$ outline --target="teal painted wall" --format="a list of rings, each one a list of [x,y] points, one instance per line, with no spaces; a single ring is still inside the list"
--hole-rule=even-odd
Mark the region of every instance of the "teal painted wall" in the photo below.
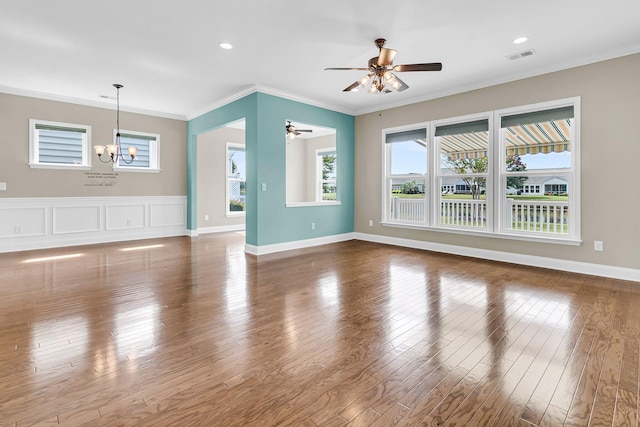
[[[245,118],[246,133],[247,183],[246,189],[247,205],[246,243],[251,245],[260,246],[335,235],[354,231],[354,117],[349,115],[258,92],[247,96],[189,121],[188,126],[187,162],[188,230],[197,230],[196,177],[197,135],[222,126],[236,120]],[[287,208],[285,202],[286,165],[285,152],[286,142],[284,128],[286,120],[332,128],[336,128],[338,181],[338,195],[341,205],[294,207]],[[262,184],[266,184],[266,191],[262,191]],[[311,223],[315,223],[315,231],[311,227]]]
[[[259,158],[258,175],[258,245],[266,245],[341,234],[354,231],[354,117],[352,116],[258,92],[258,154]],[[285,155],[286,140],[284,130],[286,120],[332,128],[336,129],[338,181],[338,196],[342,205],[295,207],[287,208],[285,204],[286,194],[286,160]],[[267,184],[267,191],[261,191],[262,182]],[[315,230],[311,229],[311,222],[315,223]]]

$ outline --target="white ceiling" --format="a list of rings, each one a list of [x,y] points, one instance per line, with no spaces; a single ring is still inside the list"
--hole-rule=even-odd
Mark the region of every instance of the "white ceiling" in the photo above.
[[[640,1],[636,0],[496,0],[483,2],[475,0],[393,2],[377,0],[324,1],[276,0],[267,1],[155,0],[142,1],[32,0],[26,1],[0,0],[0,92],[37,96],[113,108],[113,100],[104,100],[100,95],[115,96],[114,82],[124,84],[121,94],[122,109],[189,119],[240,95],[257,89],[351,114],[359,114],[405,104],[629,54],[640,52]],[[387,47],[398,50],[394,63],[443,62],[443,71],[402,73],[401,78],[411,87],[404,92],[373,96],[365,91],[345,93],[341,90],[363,75],[362,71],[324,71],[324,67],[365,67],[369,58],[378,55],[373,40],[379,37],[387,38]],[[510,62],[506,56],[533,49],[535,55]],[[225,40],[235,47],[228,52],[217,45]],[[517,46],[512,41],[522,34],[530,39]]]

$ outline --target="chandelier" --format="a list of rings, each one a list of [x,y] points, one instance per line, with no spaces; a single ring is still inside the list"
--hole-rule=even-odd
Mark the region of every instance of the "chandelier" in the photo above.
[[[116,137],[115,144],[108,144],[105,146],[94,146],[95,151],[99,158],[103,163],[107,163],[111,162],[116,163],[120,160],[127,164],[131,164],[135,159],[137,152],[137,147],[133,146],[126,147],[130,158],[128,162],[122,152],[119,122],[120,107],[119,96],[119,92],[123,85],[119,84],[113,84],[117,92],[116,98],[117,104],[117,115],[116,122],[117,126],[116,131]],[[106,151],[109,155],[105,161],[102,156]]]

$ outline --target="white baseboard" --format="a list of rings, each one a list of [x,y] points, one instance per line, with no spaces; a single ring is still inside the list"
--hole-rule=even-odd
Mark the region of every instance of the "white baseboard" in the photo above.
[[[242,231],[246,229],[246,224],[238,224],[221,226],[203,227],[197,229],[196,235],[214,233],[228,232],[237,231]]]
[[[636,269],[566,260],[505,252],[451,245],[407,239],[376,235],[364,233],[355,233],[355,239],[372,242],[392,245],[438,252],[472,257],[490,260],[544,268],[611,278],[640,282],[640,270]]]
[[[278,252],[311,247],[346,241],[355,239],[354,233],[346,233],[342,234],[289,242],[267,245],[258,246],[246,244],[245,249],[246,253],[259,256]]]

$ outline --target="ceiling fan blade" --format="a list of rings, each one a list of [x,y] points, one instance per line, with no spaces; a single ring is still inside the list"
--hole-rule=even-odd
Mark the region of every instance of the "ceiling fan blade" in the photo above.
[[[395,50],[391,49],[381,48],[380,51],[377,62],[379,66],[385,67],[390,65],[392,63],[393,59],[397,52]]]
[[[409,88],[409,86],[402,80],[396,75],[394,75],[395,79],[399,84],[400,82],[400,86],[397,90],[397,92],[401,92]]]
[[[364,71],[368,71],[371,69],[369,68],[326,68],[323,70],[355,70]]]
[[[313,130],[307,129],[298,129],[297,132],[313,132]]]
[[[398,65],[394,66],[393,70],[397,72],[422,71],[442,71],[442,63],[436,63],[411,64]]]
[[[352,90],[356,88],[360,85],[359,81],[356,81],[356,82],[347,87],[348,88],[343,89],[344,92],[349,92],[354,91]]]

